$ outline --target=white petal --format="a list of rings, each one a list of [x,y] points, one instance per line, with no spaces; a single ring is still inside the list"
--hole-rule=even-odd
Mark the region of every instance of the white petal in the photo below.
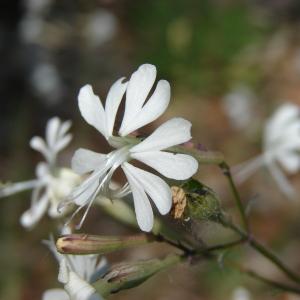
[[[57,139],[59,127],[60,127],[60,121],[58,117],[54,117],[49,120],[46,127],[46,140],[50,148],[53,148],[55,145]]]
[[[148,137],[143,141],[130,149],[130,152],[134,153],[139,152],[149,151],[160,150],[189,141],[191,138],[191,123],[183,118],[174,118],[164,123],[160,126]]]
[[[62,122],[61,126],[60,126],[58,134],[59,138],[63,137],[67,132],[70,128],[72,124],[72,122],[68,120],[69,121],[66,121]]]
[[[293,199],[296,195],[294,188],[292,186],[285,175],[279,167],[273,163],[271,163],[267,165],[274,179],[278,185],[278,186],[280,189],[288,198]]]
[[[27,228],[31,228],[42,218],[46,211],[48,206],[48,196],[46,193],[36,202],[32,203],[32,205],[29,210],[28,210],[22,214],[20,221],[22,225],[23,226]]]
[[[170,187],[166,183],[166,182],[159,177],[155,175],[133,166],[130,164],[124,162],[124,167],[128,173],[130,173],[135,179],[143,188],[147,194],[151,197],[158,209],[161,214],[165,215],[170,211],[172,204],[172,197]]]
[[[280,106],[275,112],[271,119],[272,123],[277,127],[281,128],[283,127],[294,119],[300,118],[299,117],[300,110],[299,106],[291,103],[287,103],[285,104]]]
[[[173,179],[180,180],[184,180],[189,178],[194,175],[197,171],[198,167],[198,161],[191,156],[183,154],[176,154],[167,152],[157,151],[152,152],[147,152],[135,153],[131,154],[131,157],[136,159],[146,164],[154,169],[166,177]]]
[[[105,105],[106,121],[108,136],[112,136],[115,120],[117,112],[118,109],[123,96],[127,87],[128,82],[122,83],[123,79],[125,78],[121,78],[113,84],[108,93]]]
[[[288,103],[281,106],[277,109],[273,115],[267,122],[265,128],[265,140],[269,143],[270,143],[275,140],[279,137],[284,133],[285,133],[287,126],[298,119],[299,119],[299,113],[300,111],[299,106],[296,105],[291,103]]]
[[[71,161],[72,168],[76,173],[80,174],[84,174],[92,171],[96,169],[101,167],[106,161],[106,155],[99,153],[86,149],[80,148],[81,149],[76,150],[72,158],[72,163]]]
[[[52,289],[45,291],[42,297],[42,300],[70,300],[70,298],[68,294],[67,294],[65,290],[61,289]]]
[[[96,192],[97,188],[99,187],[102,176],[106,169],[101,169],[100,171],[98,170],[91,174],[81,185],[74,189],[70,196],[69,197],[79,206],[83,206],[87,204],[90,200],[92,200],[93,196]]]
[[[35,136],[30,140],[30,144],[31,148],[41,153],[47,159],[49,159],[50,155],[49,151],[43,139],[40,137]]]
[[[59,268],[58,281],[64,284],[66,284],[69,280],[69,268],[67,263],[66,258],[62,257],[59,262]]]
[[[99,180],[94,180],[90,185],[89,187],[84,190],[81,190],[81,193],[78,193],[77,196],[72,196],[73,200],[74,198],[74,203],[79,206],[83,206],[87,204],[92,198],[92,197],[95,193],[99,185]],[[75,190],[76,192],[78,191],[76,190]]]
[[[93,299],[98,299],[92,295],[96,294],[96,290],[88,283],[81,278],[75,273],[71,271],[69,274],[69,280],[65,285],[65,290],[67,291],[70,296],[72,300],[88,300],[92,298]]]
[[[122,168],[126,176],[132,192],[133,197],[136,216],[138,225],[143,231],[150,232],[153,227],[153,213],[152,208],[150,204],[150,202],[143,188],[136,180],[127,169],[125,165],[123,165]]]
[[[127,135],[132,132],[153,121],[163,114],[169,104],[170,98],[170,86],[167,80],[160,80],[158,83],[156,88],[153,94],[147,102],[139,113],[132,120],[120,133],[123,136]]]
[[[98,96],[95,95],[91,86],[90,85],[86,85],[81,88],[78,97],[78,101],[79,107],[81,114],[88,124],[96,128],[104,137],[108,137],[107,133],[106,124],[106,118],[103,106]]]
[[[37,178],[42,179],[46,177],[50,173],[48,164],[44,162],[41,162],[37,164],[35,171]]]
[[[39,180],[32,180],[30,181],[26,181],[12,184],[8,184],[0,188],[0,198],[3,197],[9,196],[19,192],[35,188],[39,186],[40,184]]]
[[[119,131],[121,135],[123,131],[133,120],[140,111],[154,83],[156,76],[156,67],[150,64],[142,64],[138,69],[138,70],[133,73],[129,81],[126,93],[126,99],[125,110],[123,120]]]
[[[286,170],[287,171],[291,173],[296,173],[300,168],[300,156],[298,153],[292,152],[284,151],[277,155],[277,159]]]
[[[58,140],[57,141],[54,147],[53,151],[56,153],[60,151],[66,147],[70,142],[71,141],[73,136],[71,135],[73,134],[68,134],[66,135],[62,138]]]

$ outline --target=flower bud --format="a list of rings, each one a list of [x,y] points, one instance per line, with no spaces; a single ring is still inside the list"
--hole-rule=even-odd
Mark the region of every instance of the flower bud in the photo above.
[[[143,234],[131,236],[122,237],[108,236],[102,236],[82,234],[71,234],[59,238],[56,243],[57,250],[63,254],[102,254],[109,253],[115,251],[124,249],[130,247],[146,244],[155,240],[150,236]]]
[[[127,289],[135,287],[139,285],[149,278],[154,275],[158,272],[178,263],[184,258],[178,255],[169,255],[163,259],[152,259],[143,261],[128,263],[123,263],[115,266],[101,279],[94,284],[95,289],[104,297],[112,293],[115,293],[121,290]]]

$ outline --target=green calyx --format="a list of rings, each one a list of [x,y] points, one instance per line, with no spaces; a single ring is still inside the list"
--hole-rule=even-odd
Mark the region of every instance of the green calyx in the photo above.
[[[185,216],[193,219],[200,220],[209,220],[213,221],[217,220],[221,212],[220,203],[216,193],[211,189],[198,181],[194,179],[191,179],[185,183],[182,187],[184,189],[187,199],[187,206],[185,212]]]

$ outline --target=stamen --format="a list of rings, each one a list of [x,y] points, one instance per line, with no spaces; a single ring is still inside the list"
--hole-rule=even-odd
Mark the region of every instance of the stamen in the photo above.
[[[106,182],[110,180],[116,168],[112,167],[105,177],[104,177],[99,185],[95,191],[90,197],[89,199],[89,203],[85,212],[80,222],[76,227],[77,230],[81,228],[90,209],[96,197],[100,190]]]

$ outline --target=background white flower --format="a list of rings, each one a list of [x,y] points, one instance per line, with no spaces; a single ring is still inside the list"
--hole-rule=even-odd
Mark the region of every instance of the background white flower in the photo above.
[[[33,180],[7,185],[0,189],[0,197],[8,196],[24,190],[33,189],[31,200],[31,207],[21,216],[21,224],[25,227],[29,228],[35,225],[41,218],[47,210],[50,217],[56,218],[62,215],[57,209],[60,202],[68,196],[72,190],[80,181],[80,177],[71,170],[66,168],[58,168],[56,165],[56,159],[58,152],[65,148],[72,139],[72,135],[68,131],[71,125],[71,121],[61,122],[59,118],[55,117],[48,121],[46,129],[46,140],[44,140],[40,137],[33,137],[30,142],[30,146],[41,153],[47,161],[38,163],[36,170],[36,174],[37,178]]]
[[[251,300],[252,297],[251,296],[250,292],[245,288],[241,286],[239,287],[238,287],[233,290],[231,299],[234,300]]]
[[[61,255],[56,249],[53,239],[49,241],[45,241],[45,243],[53,253],[59,263],[59,270],[58,281],[64,284],[64,289],[51,289],[44,292],[42,300],[101,300],[102,298],[96,291],[91,284],[103,275],[107,270],[108,265],[106,259],[104,258],[99,259],[99,255]]]
[[[128,82],[123,82],[124,77],[115,82],[109,91],[104,108],[98,96],[94,94],[91,86],[87,85],[81,88],[78,98],[79,108],[84,119],[101,133],[115,150],[106,155],[83,149],[77,150],[72,160],[72,169],[80,174],[92,172],[90,176],[71,194],[71,198],[80,207],[77,211],[88,204],[87,209],[82,219],[81,225],[95,197],[100,193],[113,193],[113,197],[122,197],[132,191],[137,221],[141,229],[149,232],[153,226],[153,214],[148,196],[152,199],[161,214],[167,214],[171,207],[171,191],[167,183],[158,176],[127,163],[135,159],[149,166],[168,178],[179,180],[184,180],[192,176],[197,171],[198,163],[193,157],[183,154],[175,154],[165,151],[170,147],[186,142],[191,139],[191,123],[181,118],[174,118],[166,122],[159,127],[148,137],[142,141],[128,137],[130,133],[153,121],[163,114],[170,102],[170,84],[165,80],[159,80],[153,93],[149,96],[150,91],[154,84],[156,76],[156,67],[149,64],[144,64],[135,71]],[[128,182],[124,187],[116,191],[112,191],[109,186],[110,180],[114,172],[118,167],[122,168],[127,178]],[[125,91],[126,97],[124,116],[117,136],[113,135],[116,114]]]
[[[236,174],[236,179],[240,182],[242,182],[255,172],[261,166],[265,165],[268,169],[281,190],[290,198],[295,196],[295,192],[285,175],[282,168],[289,174],[293,174],[299,171],[300,167],[300,107],[291,103],[286,103],[278,108],[270,119],[266,123],[263,138],[263,153],[240,166],[239,170]]]
[[[222,100],[223,109],[229,118],[229,120],[233,127],[240,130],[247,129],[253,124],[252,121],[255,118],[254,105],[256,98],[254,94],[250,88],[244,85],[242,85],[237,87],[228,93]]]

